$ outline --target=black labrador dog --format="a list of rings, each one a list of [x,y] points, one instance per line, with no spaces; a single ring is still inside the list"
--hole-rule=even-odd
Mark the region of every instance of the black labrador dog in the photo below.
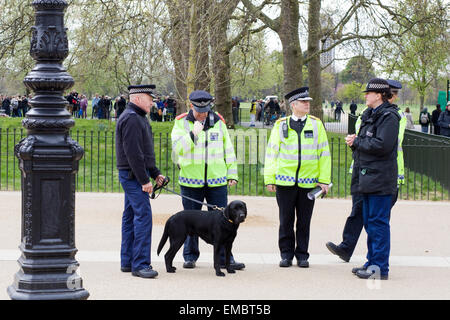
[[[176,269],[173,265],[173,260],[176,254],[183,244],[188,236],[197,235],[206,242],[214,246],[214,267],[217,276],[226,276],[220,269],[220,249],[225,246],[225,266],[228,273],[235,273],[234,269],[230,268],[230,260],[232,244],[237,234],[237,230],[239,226],[245,219],[247,215],[246,203],[236,200],[228,204],[223,212],[219,210],[211,211],[189,210],[180,211],[169,218],[165,225],[164,231],[157,250],[157,254],[159,255],[168,238],[170,238],[170,247],[165,256],[165,263],[167,272],[174,273]]]

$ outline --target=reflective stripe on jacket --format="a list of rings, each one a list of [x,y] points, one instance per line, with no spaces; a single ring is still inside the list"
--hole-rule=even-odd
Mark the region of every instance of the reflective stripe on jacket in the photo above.
[[[183,186],[200,188],[206,185],[210,187],[214,187],[226,185],[228,180],[238,180],[237,161],[231,140],[225,124],[222,120],[217,121],[214,126],[205,131],[201,131],[198,136],[195,143],[192,139],[190,133],[193,128],[193,123],[185,117],[179,117],[175,120],[171,135],[172,145],[172,158],[174,162],[178,164],[180,168],[179,179],[179,184]]]
[[[315,187],[317,183],[329,184],[331,181],[331,157],[326,132],[322,122],[317,118],[308,115],[305,124],[301,133],[300,158],[299,154],[298,133],[289,126],[289,117],[278,120],[273,127],[267,147],[266,151],[264,173],[264,182],[266,185],[273,184],[284,186],[293,186],[296,182],[299,187],[307,188],[311,188]],[[288,137],[284,138],[283,129],[283,123],[286,123],[288,128]]]

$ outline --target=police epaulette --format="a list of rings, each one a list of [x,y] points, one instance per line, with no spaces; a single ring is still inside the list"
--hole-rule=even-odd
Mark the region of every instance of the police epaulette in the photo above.
[[[181,119],[187,116],[189,114],[187,113],[182,113],[184,114],[180,114],[180,115],[176,117],[176,121],[177,120]]]
[[[310,118],[311,116],[311,118],[316,120],[320,120],[320,119],[312,115],[309,115]]]
[[[222,115],[217,112],[216,113],[223,122],[224,123],[226,124],[226,122]]]
[[[282,118],[281,118],[276,121],[277,123],[280,122],[284,121],[289,117],[284,117]]]

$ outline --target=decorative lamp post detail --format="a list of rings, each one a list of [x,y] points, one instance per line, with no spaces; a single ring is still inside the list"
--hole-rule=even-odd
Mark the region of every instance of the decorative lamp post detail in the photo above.
[[[35,0],[31,3],[35,10],[35,24],[32,28],[32,35],[30,53],[36,62],[35,66],[25,78],[24,85],[35,93],[30,102],[32,107],[21,124],[27,129],[28,135],[15,146],[15,154],[18,158],[21,172],[22,204],[22,225],[20,250],[22,254],[18,261],[20,269],[16,274],[12,285],[8,287],[8,294],[13,299],[88,299],[89,293],[82,287],[82,279],[76,272],[79,265],[75,258],[77,250],[75,246],[75,183],[79,160],[83,157],[84,151],[69,135],[69,129],[75,125],[70,113],[66,109],[67,102],[62,94],[74,85],[74,80],[66,71],[62,63],[69,53],[67,34],[67,30],[64,26],[64,12],[68,4],[62,0]]]

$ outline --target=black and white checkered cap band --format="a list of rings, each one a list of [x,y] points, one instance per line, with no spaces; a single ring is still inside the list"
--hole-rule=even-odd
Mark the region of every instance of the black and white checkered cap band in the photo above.
[[[205,107],[210,105],[212,101],[213,100],[210,100],[202,102],[195,101],[191,101],[194,106],[199,107]]]
[[[144,93],[149,94],[154,97],[155,95],[151,88],[131,88],[129,92],[130,96],[131,94]]]
[[[309,96],[309,92],[307,91],[300,93],[293,96],[288,99],[289,103],[294,102],[292,101],[298,100],[303,98],[307,98],[312,99]]]
[[[374,89],[378,90],[383,89],[390,89],[389,84],[377,83],[369,83],[367,87],[367,90]]]

